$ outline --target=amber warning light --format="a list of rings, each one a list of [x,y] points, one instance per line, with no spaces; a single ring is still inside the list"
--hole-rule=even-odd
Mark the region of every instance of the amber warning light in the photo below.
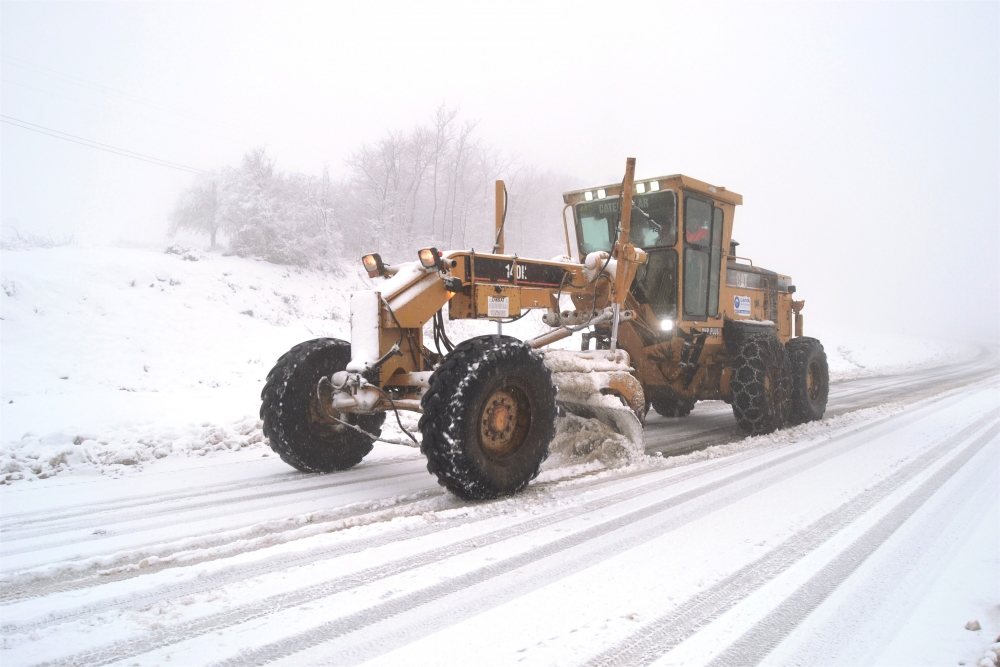
[[[369,277],[375,277],[383,274],[384,270],[384,264],[379,254],[375,253],[366,255],[362,259],[363,263]]]

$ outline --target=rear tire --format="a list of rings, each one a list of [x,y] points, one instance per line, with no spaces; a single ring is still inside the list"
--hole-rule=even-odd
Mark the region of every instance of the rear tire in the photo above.
[[[758,435],[770,433],[784,425],[788,417],[790,406],[791,382],[789,358],[785,348],[775,335],[754,333],[744,336],[733,364],[731,384],[733,412],[739,426],[747,435]]]
[[[823,347],[819,340],[806,337],[798,337],[790,340],[785,346],[790,359],[792,384],[789,420],[790,424],[799,424],[821,419],[825,412],[829,393],[829,373],[826,355]]]
[[[303,472],[328,472],[346,469],[358,464],[373,447],[372,439],[330,418],[331,414],[378,437],[386,413],[363,415],[336,413],[321,405],[317,396],[317,385],[319,380],[345,368],[351,357],[351,345],[346,341],[329,338],[321,338],[299,344],[283,355],[269,373],[261,394],[262,404],[260,411],[264,435],[268,438],[271,448],[288,464]]]
[[[661,416],[669,418],[673,418],[684,417],[690,414],[696,402],[687,400],[663,396],[659,396],[651,399],[651,406]]]
[[[421,401],[423,412],[418,425],[423,436],[421,450],[427,458],[429,472],[436,475],[440,484],[464,499],[485,500],[513,494],[523,490],[538,473],[555,432],[556,394],[550,371],[537,353],[520,341],[507,337],[492,335],[474,338],[463,342],[447,355],[430,379],[430,386]]]

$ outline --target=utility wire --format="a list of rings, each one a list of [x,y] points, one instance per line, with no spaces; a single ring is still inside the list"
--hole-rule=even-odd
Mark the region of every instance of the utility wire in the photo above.
[[[158,158],[101,143],[21,120],[0,114],[0,122],[24,129],[85,146],[150,163],[196,174],[209,173],[203,170]]]
[[[203,121],[249,133],[254,133],[250,129],[190,112],[182,109],[157,102],[74,76],[46,67],[39,65],[8,55],[3,55],[2,59],[11,65],[81,86],[105,94],[114,94],[144,104]]]
[[[176,125],[137,114],[126,112],[115,108],[112,113],[130,117],[178,130],[192,133],[218,140],[226,141],[247,147],[254,148],[253,144],[242,140],[205,132],[188,127]],[[4,78],[0,78],[0,83],[14,85],[19,87],[88,106],[104,111],[108,110],[105,106],[36,87]]]
[[[225,138],[229,141],[246,145],[261,144],[260,139],[267,139],[264,144],[272,144],[271,140],[257,130],[252,129],[188,111],[125,92],[50,68],[35,64],[25,60],[4,54],[0,58],[6,64],[32,73],[46,76],[110,96],[117,96],[122,100],[126,100],[180,116],[188,120],[202,121],[216,126],[238,130],[246,139]],[[293,147],[297,150],[301,150],[303,145],[295,142],[281,141],[278,145]]]

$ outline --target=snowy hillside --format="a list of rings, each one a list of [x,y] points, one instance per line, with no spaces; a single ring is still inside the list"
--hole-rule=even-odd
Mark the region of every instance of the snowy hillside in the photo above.
[[[61,247],[52,249],[2,252],[2,323],[2,435],[0,439],[0,477],[12,482],[74,468],[126,472],[136,465],[166,457],[263,446],[257,419],[260,389],[269,369],[280,355],[299,342],[322,335],[349,339],[349,293],[377,284],[365,277],[358,261],[334,275],[198,251],[179,253],[137,249]],[[972,347],[925,340],[809,331],[825,343],[834,380],[944,363],[972,354]],[[449,322],[452,339],[496,331],[491,323]],[[505,333],[526,337],[547,329],[535,315],[505,328]],[[416,455],[380,443],[372,455]],[[401,436],[391,419],[386,433]],[[414,415],[403,415],[412,427]]]

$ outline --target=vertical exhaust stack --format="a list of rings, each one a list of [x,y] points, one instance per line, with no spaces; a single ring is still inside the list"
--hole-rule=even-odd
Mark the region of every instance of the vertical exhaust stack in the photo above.
[[[495,242],[493,248],[493,254],[504,254],[504,227],[507,210],[507,194],[505,184],[503,180],[495,180]]]

